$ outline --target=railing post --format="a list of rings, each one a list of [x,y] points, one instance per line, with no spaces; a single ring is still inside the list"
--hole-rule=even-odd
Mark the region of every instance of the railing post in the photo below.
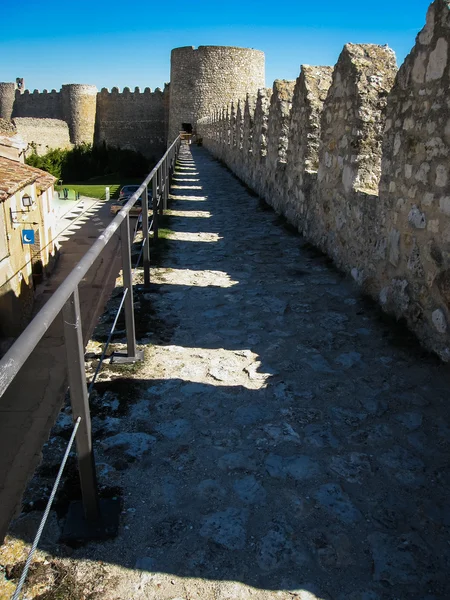
[[[160,200],[159,205],[159,214],[162,215],[164,214],[163,197],[163,190],[162,169],[162,165],[159,166],[157,173],[158,178],[158,182],[159,200]]]
[[[68,366],[68,379],[73,420],[81,417],[80,425],[76,434],[76,441],[78,460],[78,467],[81,485],[83,509],[86,520],[93,521],[99,518],[99,506],[95,465],[92,443],[90,415],[84,361],[84,348],[82,334],[80,307],[78,285],[72,294],[66,302],[62,310],[64,325],[65,342]]]
[[[129,217],[128,213],[121,225],[121,229],[120,233],[121,237],[122,268],[123,278],[123,288],[128,290],[127,296],[125,300],[125,315],[127,342],[127,357],[134,357],[136,353],[135,329],[134,316],[133,290],[132,285],[131,254],[131,246],[129,224]]]
[[[167,159],[166,158],[163,162],[164,185],[164,210],[167,210],[168,198],[168,186],[169,182],[168,165]]]
[[[143,198],[142,224],[143,240],[143,258],[144,280],[144,286],[148,286],[150,283],[150,259],[149,236],[149,222],[148,199],[148,187],[146,186],[144,191]]]
[[[158,233],[159,229],[158,220],[158,197],[157,178],[157,174],[154,174],[152,181],[152,196],[153,200],[152,204],[153,210],[153,221],[154,241],[158,240]]]
[[[127,355],[125,356],[118,353],[114,353],[111,359],[111,363],[132,363],[137,362],[143,359],[143,351],[137,351],[136,342],[134,312],[133,287],[132,280],[131,253],[129,215],[127,214],[120,227],[123,288],[128,290],[124,303],[127,344]]]

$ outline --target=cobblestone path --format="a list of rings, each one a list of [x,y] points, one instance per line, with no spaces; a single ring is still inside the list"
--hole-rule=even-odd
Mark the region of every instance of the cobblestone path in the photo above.
[[[146,365],[135,377],[141,391],[119,420],[113,400],[95,447],[102,470],[124,487],[124,525],[117,540],[76,550],[70,560],[97,559],[116,582],[102,598],[201,599],[288,599],[377,600],[450,598],[448,571],[450,555],[448,369],[422,350],[412,336],[382,316],[374,304],[360,297],[352,282],[334,269],[328,260],[285,226],[203,149],[184,147],[173,184],[168,249],[163,265],[152,271],[153,291],[148,295],[158,318],[172,331],[169,341],[149,346]]]

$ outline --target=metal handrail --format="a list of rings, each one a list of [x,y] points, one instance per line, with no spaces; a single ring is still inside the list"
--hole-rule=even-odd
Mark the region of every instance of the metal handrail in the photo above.
[[[121,359],[127,362],[135,362],[141,359],[142,352],[137,352],[135,332],[131,259],[131,246],[129,220],[129,212],[138,199],[142,194],[144,200],[142,214],[144,235],[149,236],[148,184],[152,183],[152,200],[154,231],[154,238],[157,239],[158,225],[158,213],[166,208],[172,167],[177,157],[181,143],[179,136],[110,224],[101,234],[88,251],[69,274],[0,361],[0,399],[30,355],[58,315],[62,312],[64,327],[64,336],[67,358],[67,368],[73,419],[78,421],[79,425],[76,436],[78,462],[84,514],[88,521],[97,521],[101,518],[91,431],[91,423],[84,360],[84,348],[79,296],[79,284],[113,236],[120,229],[124,298],[127,345],[127,356]],[[150,263],[149,242],[143,245],[144,251],[144,285],[150,284]],[[158,202],[160,194],[162,201]]]
[[[71,295],[122,223],[137,200],[144,192],[151,181],[165,161],[171,151],[179,145],[180,138],[177,138],[172,144],[138,189],[109,225],[101,234],[88,251],[57,289],[51,297],[22,333],[0,361],[0,397],[1,397],[44,335]]]

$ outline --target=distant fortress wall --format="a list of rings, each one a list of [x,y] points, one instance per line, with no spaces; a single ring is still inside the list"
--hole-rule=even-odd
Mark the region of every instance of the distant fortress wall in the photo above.
[[[32,92],[28,90],[22,91],[16,89],[12,109],[12,114],[9,118],[21,117],[34,118],[42,118],[64,120],[63,112],[62,99],[61,93],[53,89],[49,93],[46,89],[41,92],[37,89]]]
[[[96,86],[83,84],[64,84],[60,91],[18,90],[15,83],[0,83],[0,116],[8,120],[13,120],[24,141],[33,146],[38,154],[44,154],[52,148],[69,148],[82,143],[103,144],[140,151],[149,158],[156,159],[164,152],[167,140],[168,100],[168,85],[163,92],[158,88],[153,92],[147,87],[142,94],[137,87],[133,93],[128,87],[121,92],[115,87],[110,92],[105,88],[99,93]]]
[[[17,131],[23,140],[32,145],[38,155],[46,154],[52,148],[69,149],[74,145],[71,142],[68,124],[63,120],[46,118],[18,117],[13,120]]]
[[[7,120],[11,120],[15,98],[16,88],[16,84],[11,82],[0,82],[0,118]]]
[[[111,93],[104,87],[97,96],[97,105],[95,143],[105,143],[109,145],[138,150],[148,157],[156,159],[166,150],[166,121],[165,98],[166,92],[158,88],[153,92],[148,87],[141,93],[138,87],[132,93],[126,86],[121,94],[117,88],[112,88]]]
[[[162,90],[158,88],[153,92],[147,87],[142,93],[137,87],[133,92],[126,86],[121,93],[117,87],[99,90],[94,86],[85,84],[64,84],[60,91],[35,90],[31,92],[23,89],[23,80],[19,79],[14,83],[0,83],[0,117],[14,121],[25,142],[33,146],[40,155],[52,148],[66,148],[80,143],[103,144],[140,151],[150,159],[157,159],[162,155],[169,142],[176,137],[185,124],[191,125],[194,131],[198,120],[210,114],[211,110],[218,109],[232,100],[245,100],[247,94],[254,94],[265,85],[265,57],[262,51],[245,48],[213,46],[175,48],[171,55],[171,82]]]

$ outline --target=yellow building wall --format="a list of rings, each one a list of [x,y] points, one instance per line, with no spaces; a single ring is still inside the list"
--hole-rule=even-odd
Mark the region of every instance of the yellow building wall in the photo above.
[[[5,243],[1,246],[4,250],[7,245],[7,254],[0,257],[0,337],[17,337],[29,321],[32,312],[35,285],[39,283],[47,269],[49,263],[54,263],[53,221],[51,209],[51,199],[53,192],[53,186],[39,195],[34,183],[23,188],[5,201],[0,203],[0,209],[2,213],[0,220],[0,233]],[[40,242],[40,248],[22,243],[22,229],[31,229],[35,231],[35,236]],[[22,199],[23,195],[29,195],[33,200],[33,205],[28,208],[22,207]],[[42,266],[41,277],[39,273],[39,262]],[[33,279],[33,269],[35,274]]]

